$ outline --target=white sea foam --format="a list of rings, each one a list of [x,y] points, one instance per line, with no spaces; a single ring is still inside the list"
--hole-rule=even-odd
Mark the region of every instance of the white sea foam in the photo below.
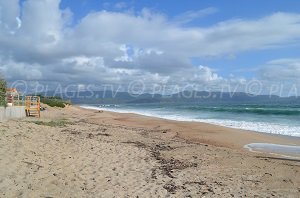
[[[293,136],[300,137],[300,126],[290,126],[281,124],[273,123],[261,122],[239,121],[232,120],[226,119],[199,119],[192,117],[194,116],[183,115],[177,112],[171,112],[151,111],[143,109],[127,109],[117,108],[120,106],[110,105],[111,106],[104,105],[100,107],[91,106],[83,105],[82,108],[99,110],[103,110],[121,113],[134,113],[142,115],[161,118],[170,120],[183,121],[202,122],[207,123],[233,128],[253,131],[273,134]]]
[[[204,122],[223,126],[240,129],[253,131],[260,132],[269,133],[273,134],[286,135],[300,137],[300,127],[296,126],[295,127],[291,126],[277,124],[273,123],[259,122],[239,121],[227,120],[207,119],[199,119],[200,122]]]
[[[300,146],[290,145],[271,144],[267,143],[252,143],[244,146],[244,148],[245,148],[252,152],[267,153],[275,155],[279,155],[283,157],[298,159],[300,159]]]

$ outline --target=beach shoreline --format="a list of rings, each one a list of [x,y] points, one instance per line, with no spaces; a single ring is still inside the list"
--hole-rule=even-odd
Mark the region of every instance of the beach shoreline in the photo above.
[[[201,123],[182,122],[166,120],[134,114],[123,114],[111,112],[84,109],[77,106],[69,106],[63,108],[50,107],[43,105],[47,109],[41,112],[41,118],[30,117],[23,119],[10,120],[0,125],[1,136],[0,141],[0,187],[1,197],[96,197],[100,195],[104,197],[238,197],[297,197],[300,192],[300,160],[262,153],[249,152],[242,147],[247,143],[262,141],[271,143],[290,144],[298,144],[298,141],[272,135],[242,131]]]
[[[105,110],[120,113],[133,113],[151,117],[156,117],[169,120],[207,123],[225,127],[265,133],[284,135],[300,137],[300,127],[297,116],[299,112],[297,109],[293,110],[284,107],[277,108],[270,106],[257,105],[253,107],[253,105],[229,104],[211,104],[205,105],[201,104],[193,104],[181,103],[172,105],[168,104],[153,103],[147,104],[113,104],[109,105],[93,104],[82,104],[81,106],[88,109]]]
[[[119,117],[120,120],[127,120],[133,122],[132,118],[138,120],[134,123],[138,125],[138,121],[144,120],[145,125],[144,123],[143,127],[149,127],[149,124],[147,124],[147,121],[151,122],[151,120],[156,121],[163,124],[169,124],[171,123],[176,126],[192,126],[188,129],[193,131],[198,130],[199,134],[195,133],[190,134],[188,133],[179,133],[179,137],[183,138],[183,139],[195,141],[201,143],[209,143],[215,146],[224,146],[226,147],[243,149],[245,145],[253,143],[261,143],[280,144],[287,145],[300,146],[300,137],[269,133],[240,129],[203,122],[193,121],[183,121],[157,117],[153,116],[144,115],[136,113],[127,113],[112,111],[105,109],[97,108],[93,109],[89,107],[88,108],[80,105],[76,105],[76,107],[86,110],[91,111],[101,111],[110,115],[113,116]],[[203,134],[205,130],[208,130],[209,132],[218,131],[218,133],[221,137],[212,138],[215,141],[210,141],[211,137],[201,139],[199,136]],[[222,133],[231,133],[225,135],[231,135],[231,139],[224,139]],[[198,128],[202,127],[202,129]]]

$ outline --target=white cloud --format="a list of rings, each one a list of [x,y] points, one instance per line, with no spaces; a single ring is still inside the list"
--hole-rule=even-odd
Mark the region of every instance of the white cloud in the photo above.
[[[0,71],[2,70],[5,74],[7,78],[19,79],[28,80],[42,80],[43,75],[41,70],[41,66],[37,64],[30,65],[30,64],[23,63],[19,62],[14,62],[16,61],[9,59],[7,59],[3,60],[0,56]]]
[[[180,24],[185,24],[197,19],[202,18],[215,13],[218,12],[218,9],[213,7],[203,9],[194,11],[193,10],[185,12],[179,15],[174,18],[174,22]]]
[[[76,24],[70,25],[72,14],[69,9],[63,10],[59,8],[60,0],[26,0],[21,9],[18,0],[0,0],[0,43],[1,69],[10,81],[18,79],[72,82],[77,82],[81,84],[94,82],[99,83],[126,84],[131,80],[142,79],[146,82],[153,83],[185,84],[191,82],[200,84],[223,83],[230,80],[222,78],[216,71],[206,66],[195,67],[191,62],[190,57],[198,57],[233,56],[244,51],[265,49],[279,47],[284,47],[289,44],[299,44],[300,34],[300,14],[284,13],[275,13],[268,16],[252,20],[243,19],[224,21],[209,27],[184,27],[180,24],[217,12],[213,7],[198,11],[184,13],[174,22],[162,14],[154,13],[147,9],[143,9],[140,13],[131,13],[102,11],[89,13]],[[285,79],[293,78],[300,75],[294,72],[294,76],[287,74]],[[264,75],[270,78],[276,74],[266,73]],[[290,66],[290,72],[297,67]]]
[[[127,5],[125,2],[119,2],[115,4],[114,7],[116,9],[120,9],[118,10],[124,9],[128,6]]]
[[[0,31],[3,33],[11,33],[18,29],[18,22],[17,18],[19,17],[20,10],[18,4],[18,0],[8,0],[10,1],[4,0],[0,0]]]
[[[273,81],[287,81],[291,83],[296,82],[300,82],[300,59],[276,59],[278,60],[274,60],[270,61],[264,66],[259,70],[260,75],[262,79]]]

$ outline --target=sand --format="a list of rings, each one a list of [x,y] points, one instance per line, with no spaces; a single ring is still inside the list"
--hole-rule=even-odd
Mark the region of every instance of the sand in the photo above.
[[[132,114],[122,114],[90,110],[85,110],[75,106],[70,106],[64,109],[48,107],[46,111],[42,112],[42,118],[28,118],[20,120],[11,120],[0,124],[0,197],[247,197],[300,197],[300,160],[293,160],[268,154],[251,153],[243,148],[244,144],[255,142],[262,142],[300,145],[300,138],[291,138],[226,128],[202,123],[182,122],[171,121]]]

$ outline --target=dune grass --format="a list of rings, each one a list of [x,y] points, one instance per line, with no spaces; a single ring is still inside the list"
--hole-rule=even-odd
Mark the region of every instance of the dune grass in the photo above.
[[[71,104],[70,101],[68,101],[64,100],[59,97],[48,97],[40,96],[41,100],[41,102],[50,106],[51,107],[58,107],[63,108],[67,105]]]
[[[69,124],[70,124],[72,123],[64,119],[60,119],[58,120],[53,120],[48,122],[42,121],[32,121],[32,123],[39,125],[54,127],[64,127]]]

